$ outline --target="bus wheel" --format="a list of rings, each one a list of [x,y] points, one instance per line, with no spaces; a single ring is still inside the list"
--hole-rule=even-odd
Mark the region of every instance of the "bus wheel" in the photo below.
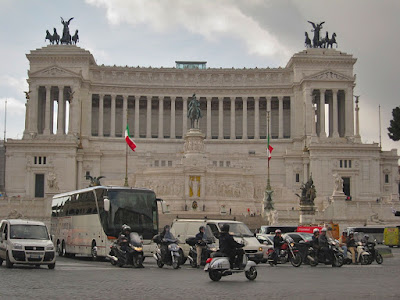
[[[96,260],[98,259],[97,250],[96,242],[94,241],[92,241],[91,252],[91,254],[92,260]]]
[[[65,245],[64,239],[61,244],[62,245],[58,247],[59,251],[58,250],[59,256],[62,256],[66,257],[67,255]]]

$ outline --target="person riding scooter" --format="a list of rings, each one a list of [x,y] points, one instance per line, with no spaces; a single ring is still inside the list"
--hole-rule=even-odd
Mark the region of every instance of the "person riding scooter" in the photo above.
[[[347,247],[351,253],[352,257],[352,262],[353,264],[357,264],[355,255],[356,251],[356,242],[354,238],[354,233],[352,232],[350,232],[347,242]]]
[[[161,247],[160,245],[162,258],[164,260],[166,260],[166,256],[168,252],[168,242],[171,242],[176,240],[172,233],[170,231],[170,227],[169,225],[165,225],[163,230],[161,234],[160,235],[161,243]]]
[[[121,229],[121,233],[120,233],[118,238],[117,243],[121,250],[126,252],[127,256],[126,259],[130,262],[132,254],[132,250],[129,246],[130,238],[131,227],[125,224],[123,224]]]
[[[365,234],[361,241],[362,244],[367,247],[370,252],[372,257],[374,258],[375,256],[375,247],[368,247],[369,244],[375,244],[374,242],[370,242],[369,239],[369,235]]]
[[[274,265],[277,265],[278,256],[280,252],[281,248],[281,246],[285,243],[281,235],[281,231],[282,230],[279,229],[275,230],[275,235],[273,240],[274,244],[274,254],[273,252],[274,258]]]
[[[347,230],[343,230],[341,237],[339,239],[339,246],[343,251],[343,256],[346,261],[347,258],[347,242],[348,238],[347,234]]]
[[[227,223],[221,226],[221,231],[219,239],[219,245],[220,251],[229,257],[231,268],[238,267],[236,268],[241,268],[242,266],[241,264],[243,260],[243,256],[244,252],[242,248],[244,247],[244,245],[236,242],[233,237],[233,236],[229,234],[229,231],[230,227]]]
[[[322,228],[321,233],[318,238],[319,247],[322,254],[325,260],[333,261],[333,253],[330,249],[329,247],[329,243],[328,238],[326,234],[327,233],[327,229],[326,228]]]

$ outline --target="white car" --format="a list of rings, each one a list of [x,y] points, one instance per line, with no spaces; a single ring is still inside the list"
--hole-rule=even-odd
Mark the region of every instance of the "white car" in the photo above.
[[[39,266],[42,265],[47,265],[49,269],[55,269],[55,248],[49,234],[46,226],[43,222],[13,219],[2,220],[0,227],[0,266],[5,260],[7,268],[12,268],[14,264],[27,264]]]

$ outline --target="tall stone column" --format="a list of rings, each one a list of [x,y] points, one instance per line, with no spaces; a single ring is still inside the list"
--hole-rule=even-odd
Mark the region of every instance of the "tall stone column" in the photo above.
[[[171,138],[176,138],[176,132],[175,128],[176,122],[175,117],[176,119],[176,109],[175,111],[176,96],[171,96],[171,119],[170,130],[170,134]]]
[[[269,96],[270,97],[266,97],[267,103],[266,119],[267,121],[266,125],[267,127],[266,132],[267,132],[266,134],[268,138],[268,135],[271,131],[271,97]],[[268,118],[268,114],[269,112],[270,116]]]
[[[164,138],[163,127],[163,115],[164,111],[163,106],[164,101],[163,97],[159,96],[158,95],[159,101],[159,109],[158,126],[158,138]]]
[[[278,138],[281,139],[283,138],[283,96],[278,96],[279,106],[279,125]]]
[[[150,138],[152,137],[151,132],[151,124],[152,126],[151,120],[152,122],[151,113],[152,105],[151,105],[152,100],[152,96],[147,96],[147,119],[146,134],[146,138]]]
[[[355,104],[356,103],[355,109],[356,119],[355,123],[356,129],[355,134],[356,138],[360,138],[359,123],[359,104],[358,106],[359,100],[359,96],[355,96],[356,98]]]
[[[304,135],[308,137],[312,134],[312,126],[314,122],[313,122],[312,118],[313,114],[314,114],[312,105],[313,101],[313,89],[308,87],[303,91],[304,95],[304,122],[305,126],[304,131]]]
[[[98,134],[99,137],[103,137],[103,130],[104,126],[103,122],[104,116],[104,94],[99,94],[99,117],[98,119],[99,123]]]
[[[122,119],[122,135],[124,138],[124,133],[126,128],[127,122],[128,112],[127,108],[128,100],[128,95],[122,95],[123,106]]]
[[[51,114],[50,109],[51,91],[51,86],[46,86],[46,95],[45,114],[45,126],[43,134],[46,135],[50,135],[50,112]]]
[[[255,128],[255,134],[254,138],[257,139],[261,138],[260,137],[259,130],[259,97],[254,97],[255,103],[255,124],[254,122]]]
[[[219,126],[218,139],[222,139],[224,138],[223,133],[223,101],[224,97],[218,97],[219,109]]]
[[[61,135],[65,134],[65,115],[64,110],[65,104],[63,88],[62,86],[58,86],[58,107],[57,126],[57,135]]]
[[[353,87],[348,87],[345,92],[345,136],[349,137],[350,136],[354,136],[354,118],[353,97]]]
[[[247,95],[246,97],[242,97],[243,105],[243,119],[242,117],[243,123],[243,134],[242,139],[246,139],[248,138],[247,133],[248,132],[247,129]]]
[[[139,105],[140,97],[139,95],[135,95],[135,117],[134,121],[135,133],[135,137],[136,139],[140,138],[140,133],[139,129],[140,123],[140,117],[139,110],[140,112]]]
[[[188,97],[184,97],[182,98],[183,100],[183,123],[182,130],[183,128],[182,135],[184,136],[186,134],[187,130],[187,105],[188,107],[187,103]]]
[[[33,135],[37,134],[38,132],[38,108],[39,90],[39,86],[35,85],[36,84],[31,84],[29,88],[30,91],[28,104],[29,110],[29,116],[28,120],[25,121],[28,122],[28,132]]]
[[[316,104],[313,103],[312,106],[312,124],[311,122],[312,128],[312,134],[311,132],[312,137],[316,137],[317,135],[317,131],[316,114]]]
[[[206,133],[207,139],[212,139],[211,126],[211,105],[212,97],[208,97],[206,98],[207,104],[207,135]]]
[[[77,129],[76,125],[78,124],[78,120],[80,119],[80,114],[77,113],[77,108],[78,103],[76,102],[80,100],[78,93],[74,98],[74,94],[77,90],[77,88],[73,87],[70,88],[69,100],[70,104],[69,115],[68,134],[69,135],[73,135],[71,134],[77,133]],[[73,132],[73,129],[75,125],[75,132]]]
[[[110,134],[111,137],[115,137],[115,122],[116,104],[116,96],[115,94],[111,94],[111,115]]]
[[[335,138],[339,137],[338,128],[338,100],[337,102],[338,91],[337,89],[333,89],[332,91],[333,99],[333,134],[332,134],[334,138]]]
[[[235,127],[235,97],[230,97],[231,102],[230,119],[231,126],[230,127],[230,139],[232,139],[232,140],[236,138]]]
[[[320,123],[319,121],[320,129],[320,136],[321,138],[325,138],[326,137],[325,120],[325,94],[326,90],[325,89],[321,89],[320,92],[320,102],[319,109]]]

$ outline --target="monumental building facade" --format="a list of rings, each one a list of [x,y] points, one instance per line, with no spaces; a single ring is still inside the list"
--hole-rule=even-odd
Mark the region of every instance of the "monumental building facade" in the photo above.
[[[315,203],[319,220],[340,218],[358,223],[373,219],[382,222],[393,220],[389,207],[396,206],[399,201],[398,180],[398,155],[396,150],[382,151],[378,144],[363,144],[359,133],[358,104],[354,100],[353,91],[356,81],[353,69],[356,59],[351,55],[332,49],[308,49],[293,55],[285,67],[248,69],[206,68],[206,62],[177,62],[176,68],[128,67],[98,65],[90,52],[74,45],[50,45],[27,53],[30,66],[28,73],[29,92],[26,104],[25,130],[21,140],[8,140],[6,147],[6,172],[5,183],[7,198],[2,200],[12,213],[39,218],[49,218],[51,198],[54,194],[87,187],[89,183],[85,176],[106,176],[101,180],[104,185],[124,185],[127,150],[128,186],[152,188],[167,203],[172,213],[192,213],[241,215],[250,213],[261,214],[267,179],[267,141],[268,131],[273,150],[270,162],[270,177],[275,207],[282,222],[297,222],[300,185],[312,176],[317,193]],[[194,93],[199,101],[202,113],[197,138],[188,140],[190,125],[187,114],[188,103]],[[343,179],[343,199],[348,207],[347,215],[332,215],[332,195],[336,173]],[[137,147],[135,152],[128,149],[123,135],[127,124]]]

